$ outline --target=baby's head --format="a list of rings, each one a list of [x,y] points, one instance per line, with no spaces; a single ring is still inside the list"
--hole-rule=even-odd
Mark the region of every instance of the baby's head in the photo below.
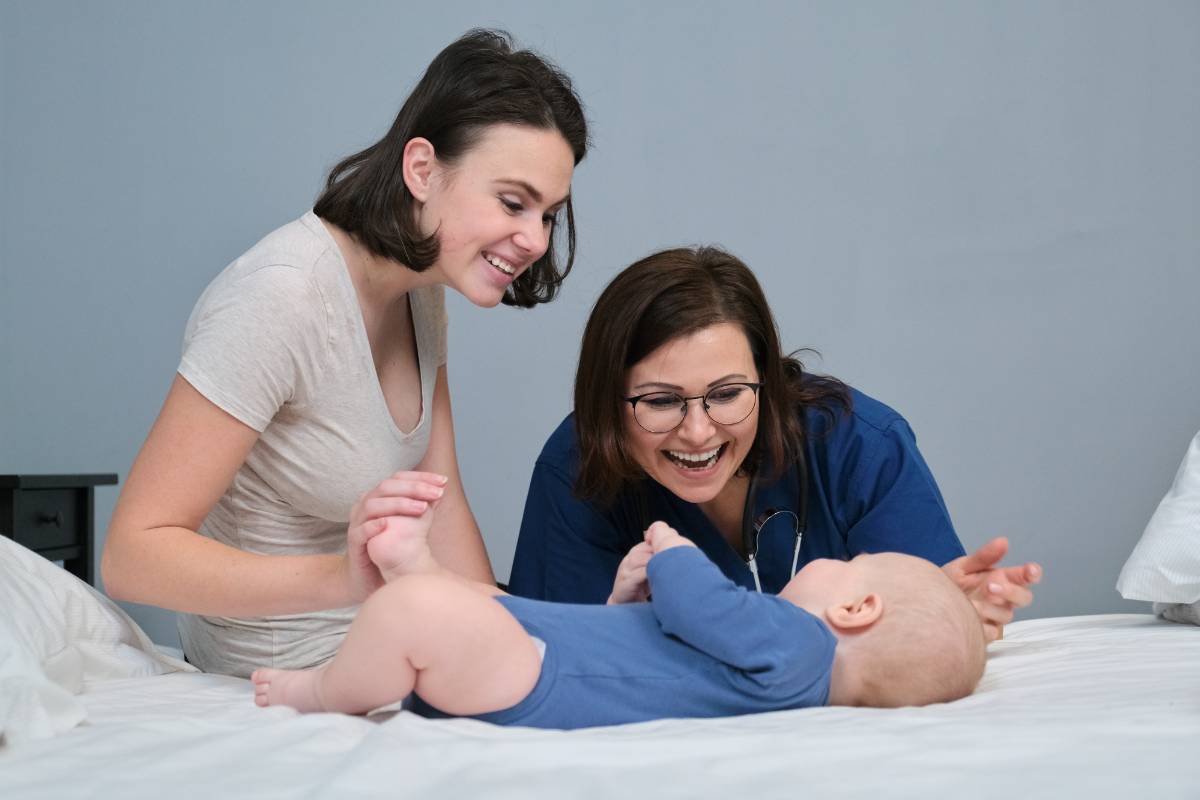
[[[779,594],[827,623],[838,639],[830,699],[830,704],[890,707],[952,701],[971,694],[984,671],[986,642],[977,615],[963,592],[937,567],[923,559],[896,553],[860,555],[850,561],[820,560],[808,563]]]

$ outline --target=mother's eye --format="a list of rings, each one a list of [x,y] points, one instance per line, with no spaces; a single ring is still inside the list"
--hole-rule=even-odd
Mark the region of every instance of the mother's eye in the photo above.
[[[519,213],[525,209],[522,204],[504,197],[500,195],[499,199],[501,203],[508,212],[514,214]]]

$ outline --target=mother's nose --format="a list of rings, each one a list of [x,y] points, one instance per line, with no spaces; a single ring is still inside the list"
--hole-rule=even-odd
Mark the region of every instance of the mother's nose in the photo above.
[[[549,239],[552,228],[544,224],[539,216],[533,221],[524,225],[514,235],[513,239],[516,246],[526,253],[534,260],[538,259],[545,253],[549,246]]]

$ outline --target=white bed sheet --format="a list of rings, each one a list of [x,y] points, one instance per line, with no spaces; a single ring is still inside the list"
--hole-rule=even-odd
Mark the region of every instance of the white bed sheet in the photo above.
[[[1009,626],[1007,639],[993,645],[985,677],[976,695],[950,705],[895,710],[824,708],[718,720],[666,721],[572,732],[500,728],[468,720],[428,721],[404,711],[382,722],[331,714],[299,715],[287,709],[254,707],[248,681],[200,674],[176,674],[90,684],[82,695],[90,723],[54,738],[0,749],[0,798],[80,797],[163,798],[426,797],[866,797],[879,798],[980,797],[1200,798],[1200,628],[1166,622],[1147,615],[1108,615],[1023,621]]]

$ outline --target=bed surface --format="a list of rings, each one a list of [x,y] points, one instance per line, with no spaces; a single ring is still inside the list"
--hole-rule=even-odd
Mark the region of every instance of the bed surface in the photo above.
[[[145,798],[287,797],[612,797],[632,794],[659,797],[827,796],[854,797],[935,797],[961,792],[973,797],[1200,798],[1200,628],[1169,623],[1144,614],[1026,620],[1009,626],[1006,639],[991,646],[988,669],[976,695],[953,704],[901,710],[819,708],[721,720],[665,721],[572,732],[498,728],[470,720],[427,721],[404,711],[381,720],[256,708],[248,681],[185,672],[88,684],[81,696],[89,722],[54,738],[0,748],[0,797],[55,798],[74,796]]]

